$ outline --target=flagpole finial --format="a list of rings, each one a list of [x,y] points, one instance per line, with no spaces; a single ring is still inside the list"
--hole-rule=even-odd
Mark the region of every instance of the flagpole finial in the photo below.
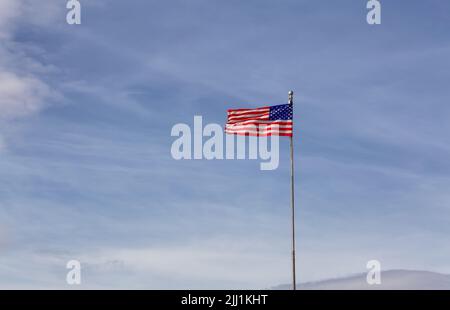
[[[290,104],[293,104],[293,96],[294,92],[292,90],[288,92],[288,97],[289,95],[288,99],[288,103]]]

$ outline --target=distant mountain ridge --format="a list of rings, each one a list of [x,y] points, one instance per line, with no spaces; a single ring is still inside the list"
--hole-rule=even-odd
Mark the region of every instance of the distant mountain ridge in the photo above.
[[[363,273],[347,277],[311,282],[301,283],[297,285],[297,289],[304,290],[450,290],[450,275],[426,271],[408,270],[391,270],[387,271],[381,272],[381,285],[369,285],[366,280],[367,273]],[[291,285],[285,284],[270,288],[276,290],[291,289]]]

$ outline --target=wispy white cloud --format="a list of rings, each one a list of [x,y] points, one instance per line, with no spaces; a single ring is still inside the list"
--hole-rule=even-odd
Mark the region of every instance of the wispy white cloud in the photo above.
[[[51,93],[50,87],[36,77],[32,76],[19,76],[12,72],[4,72],[0,72],[0,117],[3,119],[9,119],[27,116],[41,110],[47,103],[47,99],[50,97]]]
[[[231,240],[228,236],[223,238],[205,238],[180,244],[150,245],[138,247],[111,247],[74,249],[73,251],[35,250],[30,251],[26,249],[2,253],[0,272],[2,279],[9,278],[15,279],[23,277],[26,281],[15,284],[22,288],[35,284],[41,288],[57,287],[62,288],[66,287],[65,278],[67,261],[74,259],[81,261],[82,271],[82,288],[104,288],[193,289],[208,288],[215,289],[224,288],[233,289],[270,287],[275,283],[284,282],[289,272],[289,259],[274,246],[275,242],[238,238]],[[17,256],[24,257],[25,259],[12,259]],[[12,288],[11,282],[6,288]],[[3,287],[6,282],[0,283]]]
[[[44,25],[55,18],[54,10],[45,10],[50,7],[51,1],[39,1],[39,3],[26,0],[2,0],[0,3],[0,37],[2,40],[0,44],[0,120],[18,118],[31,115],[38,112],[46,106],[55,93],[45,80],[41,75],[43,66],[37,60],[27,56],[23,45],[16,43],[14,36],[15,32],[20,25],[26,23],[37,26]]]
[[[49,9],[54,1],[38,1],[40,2],[25,0],[2,0],[0,3],[0,45],[0,122],[4,123],[11,120],[20,119],[37,113],[47,106],[54,99],[58,97],[57,93],[52,86],[48,84],[42,74],[48,72],[51,65],[43,65],[36,59],[28,55],[27,50],[34,47],[29,44],[20,44],[16,41],[15,36],[16,31],[23,23],[36,26],[48,25],[55,17],[55,9]],[[4,149],[7,139],[4,132],[0,132],[0,149]]]

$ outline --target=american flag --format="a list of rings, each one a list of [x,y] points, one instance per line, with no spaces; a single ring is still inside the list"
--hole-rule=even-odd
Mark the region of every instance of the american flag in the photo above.
[[[270,106],[252,109],[232,109],[228,110],[228,117],[225,129],[225,133],[230,134],[252,136],[269,136],[273,135],[284,136],[288,136],[292,137],[293,127],[293,110],[291,104],[284,104],[282,105]]]

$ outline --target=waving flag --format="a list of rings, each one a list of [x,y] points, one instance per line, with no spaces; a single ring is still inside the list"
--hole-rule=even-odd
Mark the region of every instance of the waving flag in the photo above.
[[[232,109],[228,110],[227,122],[225,128],[225,133],[230,134],[246,136],[286,136],[290,137],[291,181],[291,211],[292,245],[292,288],[296,291],[296,269],[295,246],[295,227],[294,180],[294,162],[293,129],[293,91],[289,91],[288,104],[249,109]]]
[[[272,136],[270,135],[287,136],[292,137],[292,133],[293,125],[292,121],[293,117],[293,111],[292,104],[285,104],[281,105],[271,106],[252,109],[232,109],[228,110],[228,117],[225,132],[228,134],[255,136]]]

